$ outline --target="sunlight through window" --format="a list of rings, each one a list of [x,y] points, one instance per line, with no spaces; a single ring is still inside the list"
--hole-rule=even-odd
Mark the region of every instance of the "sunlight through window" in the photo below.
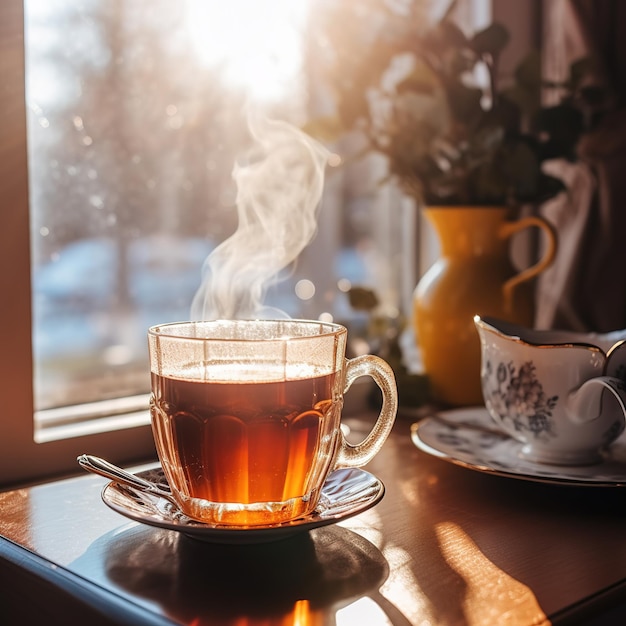
[[[220,70],[226,83],[245,90],[252,100],[275,101],[288,92],[293,81],[301,73],[303,61],[301,31],[305,21],[308,2],[285,0],[231,0],[226,3],[201,0],[191,0],[188,5],[188,23],[195,49],[200,59],[208,65]]]

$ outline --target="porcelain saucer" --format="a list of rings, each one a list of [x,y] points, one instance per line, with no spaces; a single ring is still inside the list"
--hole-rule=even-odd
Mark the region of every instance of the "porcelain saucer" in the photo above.
[[[500,431],[483,406],[439,412],[411,425],[411,436],[413,443],[422,451],[468,469],[519,479],[547,483],[594,487],[626,487],[626,435],[621,435],[603,454],[603,460],[598,464],[579,466],[564,466],[534,463],[519,456],[522,444]]]
[[[374,506],[383,498],[385,489],[383,483],[372,474],[357,468],[342,468],[330,473],[324,485],[318,508],[313,514],[294,520],[274,525],[249,527],[206,524],[189,518],[167,500],[114,482],[107,483],[102,492],[102,499],[111,509],[137,522],[180,532],[196,539],[216,543],[262,543],[281,539],[319,527],[336,523],[356,515]],[[136,473],[141,477],[168,487],[161,467]]]

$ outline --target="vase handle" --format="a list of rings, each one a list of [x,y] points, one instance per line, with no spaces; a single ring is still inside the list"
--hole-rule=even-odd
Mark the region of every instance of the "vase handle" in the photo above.
[[[508,238],[524,229],[534,226],[542,229],[547,238],[545,254],[537,263],[523,270],[505,282],[503,286],[504,305],[506,310],[512,310],[513,298],[513,291],[518,285],[531,279],[539,274],[543,271],[553,262],[557,249],[557,237],[555,229],[548,221],[541,217],[537,216],[530,216],[514,221],[505,222],[502,226],[499,233],[500,237],[504,238]]]

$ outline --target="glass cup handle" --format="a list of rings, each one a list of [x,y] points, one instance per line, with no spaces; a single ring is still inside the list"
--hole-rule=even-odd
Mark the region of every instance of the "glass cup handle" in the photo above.
[[[395,420],[398,403],[397,390],[394,373],[390,366],[382,358],[372,355],[364,355],[346,361],[344,394],[348,391],[354,381],[361,376],[371,376],[382,391],[382,406],[378,417],[371,431],[361,443],[354,445],[348,442],[341,432],[341,444],[335,464],[335,468],[344,467],[358,467],[366,464],[376,455],[389,435]]]

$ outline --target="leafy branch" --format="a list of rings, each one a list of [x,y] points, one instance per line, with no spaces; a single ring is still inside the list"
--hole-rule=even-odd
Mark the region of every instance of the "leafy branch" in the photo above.
[[[357,4],[338,0],[330,5],[320,24],[323,35],[319,52],[323,73],[333,90],[337,114],[324,119],[313,120],[306,129],[313,134],[335,136],[357,130],[365,139],[367,149],[387,156],[390,174],[411,194],[429,205],[514,205],[543,202],[564,189],[563,182],[541,171],[545,159],[562,158],[574,160],[580,136],[594,126],[605,110],[609,99],[603,90],[586,86],[591,64],[586,58],[573,64],[567,79],[559,84],[542,80],[540,55],[532,51],[519,63],[509,84],[499,85],[499,60],[510,39],[506,27],[496,22],[468,36],[452,19],[455,1],[439,21],[430,26],[415,0],[393,5],[381,0],[366,0]],[[558,105],[542,106],[542,95],[548,90],[559,93]]]

